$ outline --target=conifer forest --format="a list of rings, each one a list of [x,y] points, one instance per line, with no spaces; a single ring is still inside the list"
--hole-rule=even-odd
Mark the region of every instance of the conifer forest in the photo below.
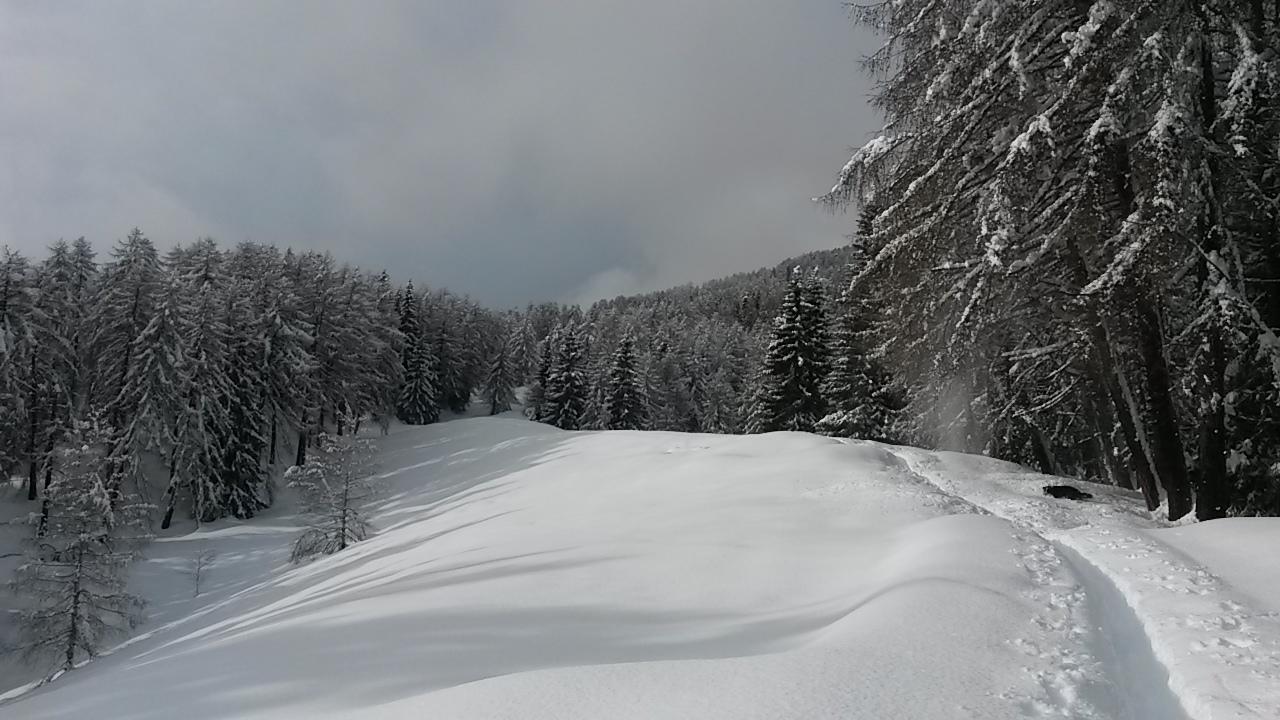
[[[257,521],[288,493],[307,520],[288,557],[297,566],[375,537],[376,442],[400,426],[428,426],[464,416],[518,417],[568,431],[660,431],[725,435],[792,433],[985,456],[1054,476],[1123,490],[1161,524],[1280,513],[1280,0],[857,0],[846,5],[853,23],[876,41],[861,62],[881,128],[828,160],[835,185],[812,188],[811,211],[842,217],[848,232],[825,250],[802,252],[779,236],[776,265],[695,283],[579,304],[532,299],[522,307],[498,308],[447,289],[450,277],[412,277],[360,263],[359,237],[331,252],[265,243],[150,236],[143,216],[137,228],[89,227],[79,239],[40,238],[44,253],[0,249],[0,469],[21,502],[22,547],[0,550],[20,560],[11,585],[21,617],[10,648],[62,672],[101,654],[146,619],[143,593],[130,583],[130,566],[171,527]]]

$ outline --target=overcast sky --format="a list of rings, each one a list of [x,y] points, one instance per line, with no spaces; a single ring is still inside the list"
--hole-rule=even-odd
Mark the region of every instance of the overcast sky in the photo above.
[[[861,143],[876,124],[856,61],[871,49],[838,0],[441,0],[433,2],[320,1],[0,2],[0,242],[37,256],[56,238],[89,237],[102,253],[136,224],[163,247],[208,235],[230,245],[243,240],[330,250],[343,261],[467,293],[497,307],[535,300],[582,301],[715,277],[776,262],[791,254],[841,244],[853,221],[824,213],[808,200],[829,187],[850,146]]]

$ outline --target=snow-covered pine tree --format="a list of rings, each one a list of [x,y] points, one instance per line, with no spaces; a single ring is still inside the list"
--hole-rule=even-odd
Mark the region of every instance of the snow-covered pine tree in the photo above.
[[[634,337],[629,334],[623,337],[613,355],[607,378],[607,389],[605,397],[605,428],[612,430],[647,430],[647,404],[639,374]]]
[[[951,422],[976,426],[976,449],[1007,455],[1021,451],[1007,439],[1026,436],[1034,453],[1069,471],[1091,472],[1141,487],[1153,509],[1164,494],[1171,518],[1191,510],[1193,480],[1197,515],[1216,518],[1228,510],[1233,472],[1275,464],[1274,444],[1258,456],[1255,441],[1270,421],[1264,413],[1234,412],[1231,403],[1274,394],[1275,373],[1233,363],[1232,357],[1253,357],[1279,369],[1273,252],[1275,231],[1276,23],[1259,2],[1077,3],[946,3],[907,0],[861,8],[858,16],[886,39],[867,66],[877,77],[877,104],[885,113],[885,131],[854,153],[827,199],[840,203],[879,197],[872,258],[858,280],[894,311],[892,361],[910,377],[917,407],[955,406]]]
[[[399,331],[400,313],[397,307],[397,294],[386,271],[382,271],[371,286],[374,297],[371,321],[371,331],[374,336],[370,372],[364,376],[364,385],[371,418],[380,422],[388,422],[394,414],[400,388],[404,382],[403,349],[407,338]]]
[[[725,434],[733,434],[740,431],[740,414],[738,410],[738,392],[734,389],[732,373],[727,366],[722,365],[715,370],[705,383],[699,407],[699,414],[702,432]]]
[[[5,246],[0,254],[0,470],[6,478],[22,459],[25,445],[24,421],[27,415],[25,404],[28,395],[26,377],[34,350],[28,326],[31,317],[32,281],[30,263],[23,255]]]
[[[32,414],[28,421],[29,440],[41,438],[39,451],[31,447],[27,456],[39,460],[29,466],[28,499],[36,499],[36,465],[43,465],[45,486],[51,481],[52,454],[57,443],[70,426],[75,410],[77,389],[83,372],[82,355],[77,345],[83,331],[85,307],[83,294],[78,288],[82,283],[77,261],[69,244],[59,241],[49,248],[49,255],[40,267],[36,283],[37,295],[33,305],[30,325],[33,349],[28,384],[29,410]]]
[[[96,420],[78,423],[57,460],[55,478],[46,495],[49,511],[40,532],[34,534],[13,582],[13,591],[28,600],[28,608],[19,615],[19,649],[36,661],[56,660],[55,672],[67,671],[100,652],[109,638],[127,633],[138,621],[143,601],[126,591],[127,569],[142,533],[136,521],[143,509],[127,501],[116,500],[110,487],[108,453],[110,434]]]
[[[283,263],[273,262],[262,276],[257,294],[259,299],[258,332],[265,346],[261,379],[262,405],[264,410],[268,443],[267,453],[268,465],[276,465],[280,440],[289,430],[298,430],[298,423],[312,394],[312,359],[306,349],[309,338],[299,310],[299,300],[288,280]]]
[[[496,415],[509,410],[516,399],[515,390],[518,382],[517,367],[519,363],[519,327],[513,327],[495,351],[485,378],[482,394],[485,403],[489,405],[489,415]]]
[[[299,491],[304,511],[310,517],[309,526],[294,542],[290,561],[298,562],[314,556],[332,554],[367,538],[370,528],[363,515],[363,507],[373,493],[368,478],[372,469],[372,450],[370,441],[349,436],[339,437],[322,433],[317,438],[316,451],[306,465],[289,469],[287,476],[289,485]]]
[[[412,425],[423,425],[436,422],[439,418],[439,410],[435,371],[436,364],[430,339],[419,332],[405,338],[408,345],[404,371],[404,380],[397,403],[397,415],[402,422]]]
[[[874,352],[875,341],[871,319],[872,310],[865,300],[846,288],[834,308],[834,330],[832,334],[830,370],[823,384],[823,394],[828,404],[828,414],[819,421],[815,430],[826,435],[893,442],[895,438],[894,429],[901,406],[898,389],[892,375],[884,370]]]
[[[323,430],[325,409],[333,389],[330,358],[333,352],[331,318],[337,298],[339,281],[332,258],[327,254],[308,252],[295,256],[286,251],[285,262],[292,280],[292,286],[299,300],[300,318],[307,331],[305,350],[309,359],[309,370],[306,384],[307,396],[299,415],[294,466],[305,464],[309,440],[314,433]]]
[[[182,297],[181,310],[178,314],[180,343],[184,359],[185,395],[177,433],[179,441],[175,454],[177,472],[192,494],[192,515],[201,522],[209,522],[225,516],[229,511],[227,488],[223,481],[222,472],[232,426],[229,411],[231,380],[228,376],[230,331],[225,310],[227,284],[222,255],[211,241],[198,241],[188,249],[175,251],[170,256]]]
[[[547,422],[546,413],[546,392],[553,364],[557,353],[560,340],[559,328],[554,328],[540,343],[533,381],[528,389],[525,401],[526,413],[530,419],[541,422]]]
[[[131,473],[136,470],[138,455],[148,451],[157,451],[165,455],[169,469],[169,483],[162,502],[165,512],[162,529],[169,527],[179,482],[177,462],[182,442],[187,439],[180,436],[185,428],[185,412],[189,397],[189,379],[182,345],[180,316],[184,309],[181,287],[171,280],[166,286],[158,308],[140,334],[125,382],[116,398],[117,404],[133,408],[127,424],[122,428],[112,453],[114,459]]]
[[[399,330],[404,339],[404,345],[402,350],[403,382],[400,388],[396,406],[397,416],[402,422],[414,425],[429,424],[437,421],[439,411],[437,381],[435,374],[435,361],[430,340],[423,331],[420,316],[421,307],[410,280],[402,294]]]
[[[108,420],[114,427],[123,428],[134,409],[115,402],[132,368],[139,337],[154,313],[164,284],[164,275],[160,260],[153,243],[135,228],[126,239],[118,243],[112,252],[112,261],[104,267],[93,306],[91,321],[93,328],[91,353],[95,359],[91,393],[91,404],[108,407]]]
[[[226,400],[227,410],[227,426],[221,442],[219,473],[223,493],[222,504],[227,514],[240,519],[250,518],[269,505],[268,476],[263,460],[268,444],[264,394],[267,348],[263,337],[256,332],[258,328],[252,303],[252,290],[247,280],[236,279],[229,284],[224,302],[224,323],[228,331],[224,373],[228,381]]]
[[[73,378],[72,395],[76,410],[75,415],[80,416],[88,401],[88,387],[96,367],[96,356],[91,355],[90,351],[94,330],[89,321],[92,316],[91,299],[97,291],[98,271],[96,256],[91,245],[84,237],[79,237],[72,245],[70,253],[71,277],[69,293],[74,316],[68,321],[72,328],[70,334],[77,363],[77,371]]]
[[[524,385],[529,378],[531,369],[535,367],[538,356],[538,344],[532,320],[526,313],[519,322],[517,327],[513,334],[512,357],[514,364],[513,371],[517,379],[517,385]]]
[[[434,364],[432,369],[436,377],[437,399],[441,409],[448,409],[456,413],[464,413],[470,402],[471,389],[466,372],[468,360],[466,347],[461,336],[463,310],[447,292],[439,291],[428,299],[429,312],[424,319],[423,332],[431,340],[431,356]]]
[[[579,328],[570,321],[569,325],[562,329],[556,354],[547,377],[542,412],[542,421],[566,430],[580,430],[590,389],[585,375],[586,359]]]
[[[680,328],[678,323],[669,328],[671,335],[657,337],[654,342],[647,369],[649,383],[645,393],[649,404],[648,415],[651,428],[656,430],[679,431],[696,430],[696,421],[693,415],[693,402],[689,395],[688,375],[685,366],[683,349],[676,339],[675,332]]]
[[[21,411],[22,457],[27,467],[27,496],[30,501],[37,499],[39,477],[47,467],[52,446],[64,425],[63,412],[69,406],[68,383],[72,362],[70,341],[64,336],[61,318],[66,315],[68,309],[54,288],[46,266],[42,264],[31,273],[31,299],[26,303],[25,317],[18,326],[22,333],[17,344],[18,375],[23,396],[17,408]]]
[[[747,432],[756,433],[782,430],[811,431],[819,420],[826,415],[826,403],[822,393],[822,383],[826,376],[830,351],[822,287],[816,280],[806,279],[797,267],[788,285],[788,289],[774,327],[773,338],[765,355],[762,379],[763,384]]]

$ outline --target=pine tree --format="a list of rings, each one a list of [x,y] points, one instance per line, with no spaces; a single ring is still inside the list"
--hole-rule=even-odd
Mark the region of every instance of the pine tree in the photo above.
[[[828,367],[829,345],[821,286],[815,281],[804,279],[797,268],[789,284],[764,361],[763,382],[747,432],[755,433],[781,430],[812,431],[819,420],[826,415],[826,403],[821,391]]]
[[[459,331],[461,320],[458,309],[453,305],[451,296],[438,294],[434,299],[434,307],[422,330],[431,339],[432,370],[436,379],[437,401],[442,409],[446,408],[456,413],[464,413],[470,402],[471,388],[465,371],[467,367],[467,352]]]
[[[85,298],[81,288],[85,281],[81,276],[82,270],[72,248],[62,240],[50,247],[50,254],[40,268],[37,281],[38,292],[31,316],[33,350],[28,385],[30,399],[29,440],[43,439],[39,452],[33,446],[27,455],[39,461],[29,466],[28,499],[36,499],[36,464],[43,464],[45,486],[50,483],[53,450],[75,418],[80,378],[84,376],[83,354],[79,346],[80,338],[84,332]]]
[[[640,382],[634,345],[634,339],[630,334],[621,340],[613,357],[607,380],[607,389],[605,397],[605,428],[613,430],[644,430],[647,425],[647,405]]]
[[[27,410],[25,406],[29,394],[26,379],[34,349],[28,324],[31,316],[31,269],[27,258],[5,246],[0,257],[0,471],[4,471],[6,477],[23,457]]]
[[[397,404],[398,416],[402,422],[412,425],[425,425],[438,421],[439,411],[437,399],[436,377],[434,371],[436,365],[429,339],[421,333],[405,337],[409,344],[404,371],[404,383],[401,389]]]
[[[558,349],[560,339],[558,327],[541,342],[538,353],[537,363],[532,384],[528,390],[525,402],[527,413],[530,419],[541,422],[548,422],[546,414],[546,393],[551,374],[552,368]]]
[[[30,607],[20,615],[19,649],[34,659],[57,658],[57,671],[67,671],[101,651],[105,641],[135,626],[143,603],[126,589],[127,571],[140,533],[136,521],[143,508],[113,500],[106,458],[109,434],[95,423],[82,423],[68,438],[67,446],[58,459],[55,478],[46,495],[49,511],[40,532],[30,542],[23,565],[19,568],[12,586],[16,593],[29,599]]]
[[[578,330],[569,326],[561,333],[561,340],[547,377],[543,405],[543,421],[565,430],[580,429],[588,398],[589,388],[585,375],[585,358]]]
[[[870,308],[846,289],[836,308],[835,331],[832,336],[830,371],[823,384],[823,394],[828,404],[829,413],[815,426],[818,432],[828,435],[893,442],[895,438],[893,430],[900,407],[895,380],[882,367],[872,351],[872,324],[869,320]]]
[[[317,437],[317,451],[306,465],[289,469],[289,485],[299,491],[303,504],[303,510],[310,518],[309,526],[294,543],[290,561],[298,562],[317,555],[333,554],[367,538],[371,529],[361,509],[373,492],[367,480],[371,470],[371,444],[366,440],[322,434]]]
[[[152,242],[136,228],[112,251],[112,261],[104,269],[99,291],[94,299],[92,353],[96,359],[92,395],[96,403],[107,408],[108,418],[114,427],[123,427],[135,409],[116,401],[131,370],[139,337],[154,313],[164,284],[164,276],[159,257]]]
[[[225,325],[229,329],[224,373],[228,380],[227,395],[227,428],[221,439],[222,450],[219,467],[222,496],[221,503],[226,513],[239,519],[251,518],[268,505],[268,477],[262,458],[269,445],[265,432],[267,424],[264,402],[264,392],[267,348],[262,337],[255,332],[257,328],[251,304],[251,289],[242,281],[231,286],[225,301]]]
[[[490,407],[490,415],[496,415],[509,410],[515,401],[515,388],[518,381],[517,372],[519,339],[518,335],[519,329],[514,327],[497,349],[490,363],[482,392],[484,400]]]
[[[371,418],[385,426],[394,414],[400,388],[404,381],[403,350],[407,340],[399,329],[401,315],[397,303],[397,294],[386,271],[382,271],[372,286],[375,297],[372,309],[371,326],[373,357],[369,372],[365,374],[365,394],[368,398]]]
[[[182,309],[179,315],[179,336],[184,355],[185,396],[180,417],[175,462],[177,471],[192,494],[194,516],[202,523],[217,520],[229,513],[228,494],[223,475],[224,457],[233,428],[229,412],[231,380],[228,376],[230,331],[225,311],[226,283],[222,257],[213,244],[201,241],[172,261],[181,289]]]

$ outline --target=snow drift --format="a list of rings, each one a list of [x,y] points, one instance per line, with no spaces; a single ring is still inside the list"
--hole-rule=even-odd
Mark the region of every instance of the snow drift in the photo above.
[[[137,569],[137,586],[152,599],[151,622],[141,637],[39,689],[11,692],[0,718],[219,718],[1018,718],[1040,716],[1132,719],[1225,717],[1222,691],[1200,692],[1207,682],[1239,691],[1232,717],[1265,717],[1277,686],[1276,579],[1246,581],[1247,566],[1230,567],[1234,521],[1156,532],[1134,498],[1112,492],[1109,503],[1072,504],[1036,496],[1044,478],[992,461],[799,434],[742,437],[628,432],[567,433],[514,419],[476,419],[402,430],[382,441],[373,537],[343,553],[299,567],[287,565],[288,545],[299,523],[284,510],[248,523],[221,523],[160,538]],[[1188,567],[1214,578],[1213,595],[1192,598],[1247,618],[1252,664],[1228,663],[1210,651],[1182,658],[1174,649],[1218,637],[1213,629],[1165,628],[1149,587],[1123,587],[1117,567],[1083,537],[1117,527],[1157,549],[1170,577]],[[213,554],[199,597],[192,597],[190,563],[201,553]],[[1248,523],[1253,543],[1279,539],[1275,521]],[[1197,563],[1225,567],[1220,578]]]

